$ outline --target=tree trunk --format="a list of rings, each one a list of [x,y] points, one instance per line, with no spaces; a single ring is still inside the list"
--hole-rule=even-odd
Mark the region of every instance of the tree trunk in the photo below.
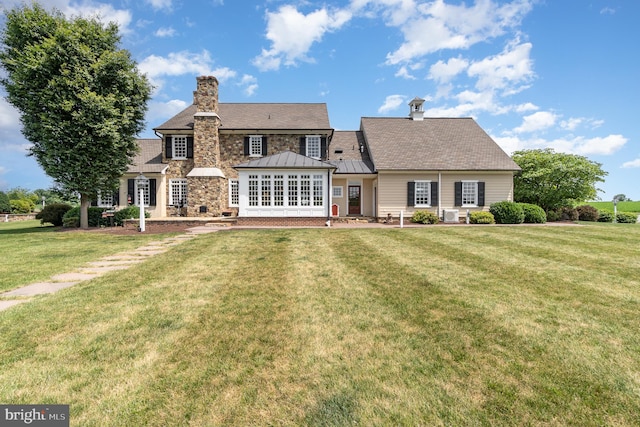
[[[80,228],[84,229],[88,229],[89,225],[88,220],[88,209],[90,205],[90,200],[87,194],[81,194],[80,209]]]

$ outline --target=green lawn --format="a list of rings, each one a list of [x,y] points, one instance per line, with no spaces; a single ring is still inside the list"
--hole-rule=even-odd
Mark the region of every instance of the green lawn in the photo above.
[[[446,227],[391,229],[326,229],[234,230],[199,236],[143,263],[0,312],[0,400],[4,403],[62,403],[71,405],[71,425],[119,426],[358,425],[550,425],[561,426],[640,425],[640,226],[629,224],[591,224],[582,226]]]
[[[169,235],[162,235],[141,234],[134,236],[119,236],[96,232],[71,231],[58,228],[49,225],[43,226],[36,220],[4,223],[0,223],[0,252],[2,259],[0,266],[0,292],[12,289],[32,283],[47,280],[51,275],[67,272],[90,261],[94,261],[101,257],[141,246],[146,242],[160,239]]]

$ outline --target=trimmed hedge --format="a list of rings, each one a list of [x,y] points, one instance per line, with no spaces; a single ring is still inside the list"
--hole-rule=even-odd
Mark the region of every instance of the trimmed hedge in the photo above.
[[[131,219],[140,219],[140,214],[139,207],[131,205],[116,212],[114,216],[114,224],[118,226],[124,226],[124,220]],[[148,210],[145,210],[145,218],[149,218],[150,214]]]
[[[618,212],[616,216],[616,222],[621,223],[636,223],[637,221],[637,215],[633,213],[627,212]]]
[[[613,212],[612,212],[605,210],[599,210],[598,213],[598,222],[613,222],[614,216]]]
[[[56,226],[63,226],[63,218],[66,213],[67,212],[72,209],[72,206],[64,203],[53,203],[48,205],[47,205],[37,214],[35,218],[40,220],[41,224],[50,223]]]
[[[410,221],[414,223],[431,224],[436,224],[439,222],[439,218],[434,214],[430,212],[426,211],[417,211],[412,214]]]
[[[547,216],[544,210],[540,207],[534,204],[524,203],[518,203],[523,208],[524,216],[524,223],[546,223],[547,219]]]
[[[475,211],[470,214],[470,224],[495,224],[495,219],[492,213],[488,212],[480,211]]]
[[[88,223],[89,227],[93,227],[106,226],[108,221],[101,216],[105,209],[103,208],[90,206],[88,209]],[[65,213],[63,219],[65,227],[72,227],[73,225],[67,225],[66,218],[78,218],[78,221],[76,227],[79,227],[80,207],[76,206]]]
[[[490,212],[494,217],[496,224],[520,224],[524,222],[525,216],[523,208],[518,203],[507,201],[502,201],[491,204],[490,208]]]

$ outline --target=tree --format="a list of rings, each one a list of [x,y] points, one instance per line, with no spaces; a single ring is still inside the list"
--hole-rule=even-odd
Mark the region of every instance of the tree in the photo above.
[[[88,228],[87,207],[98,192],[112,192],[138,148],[134,137],[144,128],[144,118],[151,89],[146,77],[140,74],[128,51],[117,48],[120,41],[117,25],[113,23],[104,25],[95,19],[75,18],[68,20],[58,11],[49,12],[35,4],[13,9],[6,13],[6,25],[1,35],[0,65],[6,70],[8,76],[0,81],[7,91],[7,100],[20,111],[24,135],[33,144],[30,151],[44,170],[56,183],[67,191],[79,194],[81,205],[81,227]]]
[[[514,201],[535,204],[547,211],[576,203],[595,199],[599,190],[595,187],[598,182],[604,182],[604,178],[608,173],[601,168],[601,164],[590,160],[583,156],[561,153],[555,153],[552,149],[520,150],[513,154],[512,158],[523,170],[514,177]]]
[[[619,201],[617,202],[624,201],[632,201],[628,198],[627,198],[625,194],[618,194],[613,197],[614,202],[615,201]]]
[[[11,212],[11,209],[10,200],[6,193],[2,191],[0,191],[0,213],[7,213]]]

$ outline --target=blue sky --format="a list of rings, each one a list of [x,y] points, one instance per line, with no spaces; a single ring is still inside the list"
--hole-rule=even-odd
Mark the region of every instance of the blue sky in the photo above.
[[[426,99],[425,110],[432,117],[474,117],[507,153],[522,149],[550,147],[558,151],[580,154],[599,162],[608,173],[600,197],[605,201],[620,193],[640,201],[640,150],[637,105],[640,94],[640,59],[636,46],[640,36],[640,2],[633,0],[466,0],[368,0],[316,1],[270,0],[249,2],[240,0],[113,0],[42,0],[42,6],[56,8],[67,15],[100,15],[102,20],[118,22],[122,36],[121,47],[128,49],[155,87],[147,116],[147,129],[140,137],[154,137],[152,129],[191,103],[197,75],[216,75],[220,81],[220,102],[326,102],[332,127],[341,130],[358,130],[361,116],[407,116],[408,102],[416,96]],[[19,114],[4,99],[0,100],[0,188],[48,188],[52,183],[32,158],[25,156],[28,142],[21,136]],[[11,8],[21,3],[16,0],[3,0],[1,8]]]

